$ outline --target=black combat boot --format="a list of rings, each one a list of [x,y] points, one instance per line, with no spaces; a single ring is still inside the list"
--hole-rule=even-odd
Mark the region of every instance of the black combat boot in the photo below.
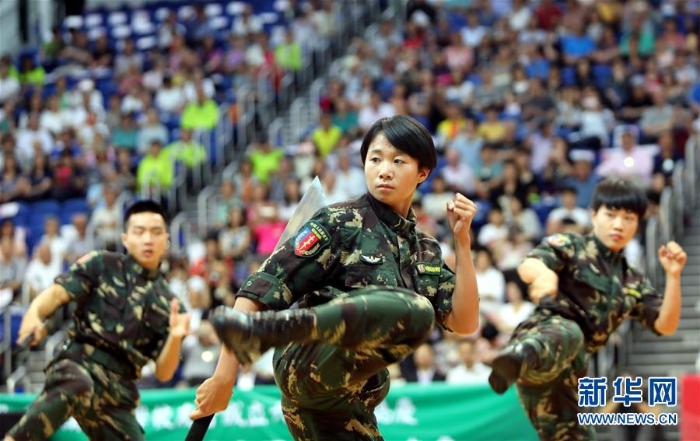
[[[492,371],[489,377],[489,384],[496,393],[503,394],[511,385],[517,381],[526,370],[536,368],[538,357],[536,350],[531,346],[527,344],[518,344],[518,345],[506,348],[500,352],[494,359],[491,366]]]
[[[235,354],[240,363],[245,364],[250,363],[258,359],[264,352],[273,347],[286,345],[292,342],[301,342],[310,341],[314,333],[315,323],[315,314],[309,309],[299,309],[279,311],[267,311],[251,313],[246,313],[224,306],[215,309],[211,315],[210,320],[219,338],[228,350]]]

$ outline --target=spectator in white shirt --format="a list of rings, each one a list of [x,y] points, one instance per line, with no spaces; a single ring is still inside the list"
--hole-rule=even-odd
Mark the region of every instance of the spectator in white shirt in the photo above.
[[[193,102],[197,101],[197,90],[200,86],[207,98],[213,98],[215,93],[215,85],[212,79],[204,77],[204,73],[202,69],[194,69],[191,79],[184,84],[184,88],[185,98],[187,102]]]
[[[488,216],[488,223],[483,226],[479,231],[477,238],[478,244],[485,247],[496,247],[501,242],[507,238],[508,234],[508,227],[505,222],[504,214],[500,206],[494,205],[490,210]]]
[[[263,23],[261,18],[254,15],[253,7],[248,3],[244,3],[244,8],[240,15],[235,18],[232,24],[232,30],[234,34],[245,36],[258,33],[263,30]]]
[[[370,42],[376,54],[379,58],[384,58],[387,54],[391,46],[401,46],[403,42],[401,35],[395,28],[393,21],[387,18],[381,21],[378,32],[372,38]]]
[[[653,168],[653,153],[648,149],[637,146],[632,133],[628,132],[623,132],[621,142],[621,149],[612,149],[604,152],[602,161],[596,170],[596,174],[605,177],[615,176],[627,178],[644,187],[648,187],[651,183]]]
[[[587,148],[596,149],[602,147],[606,147],[609,143],[609,133],[613,128],[615,121],[615,117],[611,110],[603,107],[598,93],[592,86],[585,89],[581,102],[584,108],[580,113],[580,130],[569,137],[572,144],[572,148]]]
[[[509,209],[508,214],[508,224],[512,226],[517,226],[525,237],[529,240],[534,241],[539,240],[542,236],[542,226],[539,217],[533,209],[528,207],[523,207],[523,202],[519,198],[512,196],[508,196],[508,205]]]
[[[505,278],[502,272],[495,267],[492,255],[490,251],[483,248],[476,252],[475,263],[475,275],[480,297],[480,312],[487,314],[491,314],[497,312],[505,302]]]
[[[63,262],[68,249],[68,242],[60,234],[60,227],[59,218],[52,216],[46,218],[44,226],[44,234],[41,239],[41,242],[49,245],[51,251],[52,263],[58,272],[63,271]]]
[[[326,169],[323,173],[321,177],[321,183],[326,196],[326,200],[328,204],[331,204],[339,202],[343,202],[349,199],[348,195],[345,193],[344,189],[338,187],[334,170],[330,169]]]
[[[24,166],[31,163],[35,154],[35,144],[40,143],[42,151],[47,155],[51,153],[54,145],[54,141],[49,131],[40,127],[38,114],[31,114],[28,119],[27,127],[17,131],[16,140],[16,151],[19,162]]]
[[[60,274],[61,270],[53,263],[55,259],[52,254],[51,247],[48,243],[42,242],[37,245],[33,258],[27,267],[22,288],[25,299],[31,300],[41,292],[53,284],[54,278]]]
[[[437,221],[442,221],[446,219],[445,208],[447,201],[454,199],[454,194],[447,189],[445,180],[442,174],[437,174],[432,178],[431,187],[431,191],[425,194],[422,199],[422,208],[428,216]]]
[[[358,197],[366,192],[366,181],[363,171],[359,168],[352,165],[350,153],[344,150],[338,154],[338,168],[336,171],[336,186],[345,193],[348,198],[353,198]]]
[[[69,116],[65,110],[60,109],[60,103],[58,95],[53,95],[48,99],[46,107],[42,112],[40,118],[40,128],[47,130],[55,137],[57,136],[67,128],[71,126],[69,119]]]
[[[68,244],[64,260],[67,265],[70,265],[82,256],[87,254],[94,248],[91,238],[88,238],[87,233],[88,217],[87,213],[77,213],[72,218],[72,223],[63,227],[61,233]]]
[[[363,131],[367,131],[373,123],[382,118],[394,116],[396,112],[393,105],[382,101],[382,98],[380,92],[375,90],[371,92],[369,103],[360,109],[358,117],[358,124]]]
[[[459,192],[466,195],[475,195],[477,188],[477,181],[474,173],[471,167],[462,161],[459,151],[455,149],[448,149],[445,153],[446,165],[441,171],[448,189],[454,192]]]
[[[96,112],[100,115],[104,114],[104,100],[101,92],[95,88],[95,84],[93,80],[89,79],[85,79],[80,81],[71,93],[70,98],[70,107],[75,108],[79,108],[86,107]]]
[[[17,78],[11,77],[9,75],[9,66],[5,60],[0,60],[0,104],[3,104],[7,101],[13,100],[17,98],[21,90],[21,85]]]
[[[475,47],[479,46],[484,36],[488,34],[488,29],[479,23],[479,16],[477,10],[470,10],[467,15],[467,25],[461,29],[462,39],[467,46]]]
[[[122,209],[116,202],[120,191],[114,186],[108,185],[103,188],[104,201],[104,205],[97,206],[93,211],[90,222],[94,225],[97,238],[101,241],[101,245],[106,248],[115,248],[119,240]]]
[[[447,372],[446,383],[451,384],[487,384],[491,370],[477,359],[475,340],[470,339],[465,339],[459,342],[458,347],[461,363]]]
[[[506,286],[506,295],[508,302],[500,307],[500,309],[489,317],[489,321],[493,323],[499,331],[504,337],[508,337],[518,325],[532,314],[535,309],[535,305],[531,302],[524,299],[523,293],[519,285],[513,281],[509,281]]]
[[[173,86],[171,76],[167,75],[163,78],[162,87],[156,92],[155,99],[155,107],[162,112],[167,112],[173,114],[179,113],[185,105],[185,94],[181,88]]]
[[[512,8],[507,15],[508,23],[511,30],[519,32],[524,30],[528,25],[532,16],[532,12],[526,4],[524,0],[513,0]]]
[[[90,148],[97,134],[101,135],[103,140],[104,139],[108,138],[110,134],[107,125],[99,121],[98,116],[94,111],[90,110],[87,114],[84,124],[77,128],[77,137],[79,140],[81,145],[85,147],[86,150]]]
[[[561,224],[564,218],[568,218],[574,221],[576,225],[575,231],[579,233],[583,233],[591,226],[590,215],[589,211],[583,208],[578,206],[577,191],[574,187],[564,187],[560,193],[560,207],[556,208],[549,213],[546,223],[546,234],[550,235],[561,232]]]
[[[161,49],[168,49],[173,41],[175,35],[184,35],[187,31],[186,27],[177,21],[177,17],[175,12],[170,12],[161,25],[158,34],[158,44]]]

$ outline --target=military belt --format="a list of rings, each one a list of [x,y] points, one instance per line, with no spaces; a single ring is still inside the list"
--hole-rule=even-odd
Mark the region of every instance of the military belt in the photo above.
[[[135,368],[129,363],[115,355],[114,355],[103,349],[97,347],[88,343],[78,342],[70,340],[66,345],[66,350],[70,353],[78,353],[83,357],[99,364],[108,370],[128,379],[133,380],[137,379]]]

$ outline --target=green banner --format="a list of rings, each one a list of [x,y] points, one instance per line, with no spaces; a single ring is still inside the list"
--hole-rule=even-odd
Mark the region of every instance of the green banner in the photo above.
[[[451,440],[494,441],[536,441],[537,437],[517,399],[514,387],[502,396],[496,395],[488,385],[469,386],[439,385],[423,386],[411,384],[402,386],[392,386],[389,397],[375,410],[382,434],[387,441],[447,441]],[[248,392],[236,391],[227,410],[216,415],[207,433],[206,440],[291,440],[282,416],[279,390],[274,386],[257,386],[254,390]],[[137,410],[137,419],[144,428],[147,440],[160,441],[183,440],[191,424],[188,416],[193,409],[194,389],[143,390],[142,395],[142,404]],[[34,395],[0,395],[0,412],[21,411],[29,405]],[[75,420],[71,419],[51,439],[57,441],[69,441],[86,440]]]

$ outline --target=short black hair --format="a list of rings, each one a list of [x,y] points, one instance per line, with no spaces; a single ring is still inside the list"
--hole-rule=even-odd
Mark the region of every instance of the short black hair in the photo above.
[[[418,161],[420,168],[428,168],[431,172],[437,167],[437,155],[434,143],[432,137],[426,128],[418,121],[410,116],[402,115],[398,115],[388,118],[381,118],[372,125],[365,135],[362,142],[360,151],[363,164],[365,163],[368,149],[373,140],[382,132],[389,142],[397,149],[407,154]]]
[[[649,202],[645,191],[627,179],[617,178],[606,178],[597,185],[592,196],[591,208],[595,213],[603,205],[611,209],[619,209],[632,212],[636,214],[641,218],[646,213]]]
[[[128,223],[132,215],[143,213],[153,213],[161,215],[167,227],[168,223],[168,218],[164,209],[160,203],[150,199],[146,199],[133,202],[126,210],[124,216],[124,228],[128,228]]]

